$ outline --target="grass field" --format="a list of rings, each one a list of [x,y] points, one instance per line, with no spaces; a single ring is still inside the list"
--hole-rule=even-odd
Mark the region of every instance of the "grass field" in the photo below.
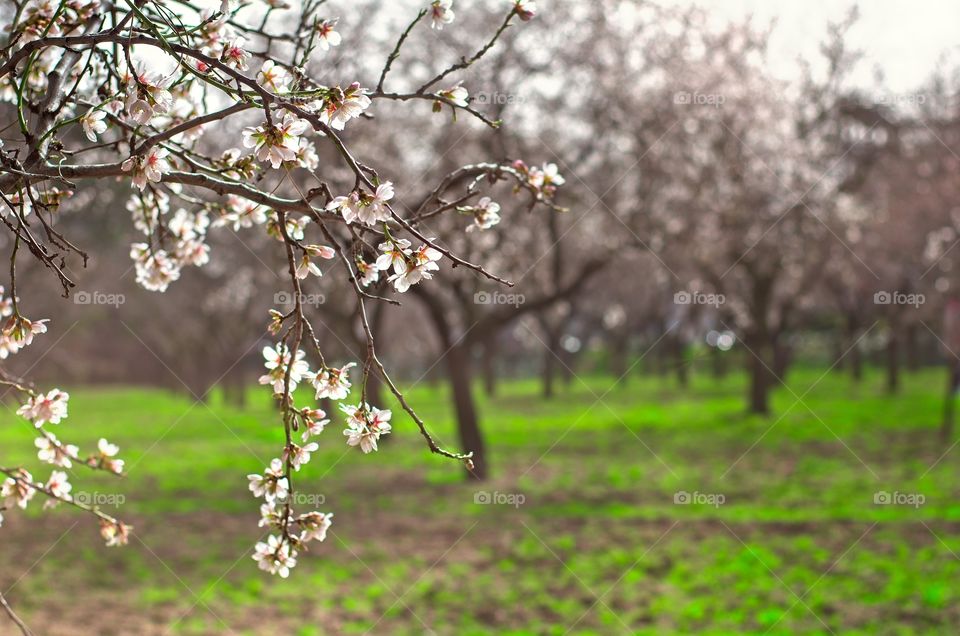
[[[535,381],[505,383],[498,398],[480,400],[496,477],[482,486],[463,482],[458,464],[429,455],[408,419],[396,415],[393,439],[373,456],[346,447],[337,425],[320,436],[321,450],[298,476],[301,492],[322,495],[336,516],[329,539],[304,555],[288,581],[260,573],[249,554],[259,538],[258,503],[247,491],[245,474],[260,471],[281,446],[282,432],[262,391],[250,392],[255,402],[242,412],[219,403],[197,404],[162,392],[133,389],[73,389],[68,420],[55,432],[87,451],[101,434],[120,444],[130,475],[119,481],[74,468],[74,491],[121,493],[126,498],[115,514],[137,526],[129,548],[104,548],[93,520],[73,510],[9,514],[0,534],[0,587],[39,634],[568,634],[678,633],[855,634],[960,633],[960,507],[957,484],[959,449],[947,454],[937,435],[943,371],[927,370],[907,377],[900,397],[884,396],[880,377],[868,376],[859,387],[838,373],[799,369],[774,396],[772,418],[743,415],[742,378],[697,377],[683,393],[660,378],[637,378],[611,389],[609,377],[577,382],[551,402],[541,401]],[[455,441],[444,389],[420,386],[409,395],[443,442]],[[36,467],[30,426],[7,412],[0,427],[3,458]],[[924,495],[920,506],[874,504],[876,492]],[[519,505],[474,503],[482,489]],[[676,504],[677,492],[690,493],[691,504]],[[0,619],[0,635],[13,628]]]

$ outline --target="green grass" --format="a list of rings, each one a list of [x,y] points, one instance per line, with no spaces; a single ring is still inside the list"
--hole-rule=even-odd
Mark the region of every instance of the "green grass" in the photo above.
[[[613,388],[604,376],[577,380],[550,402],[540,399],[536,381],[512,381],[493,399],[479,399],[491,453],[495,478],[480,486],[463,482],[458,464],[429,454],[411,421],[397,413],[393,438],[370,457],[348,448],[335,424],[320,437],[321,450],[296,478],[301,493],[323,494],[336,517],[331,537],[310,551],[286,582],[260,573],[248,553],[259,537],[257,502],[248,494],[245,477],[277,455],[283,436],[269,398],[258,388],[243,411],[214,399],[201,405],[158,391],[122,388],[72,390],[69,417],[55,432],[88,451],[102,435],[121,445],[130,473],[121,481],[74,468],[74,491],[121,492],[127,501],[114,512],[136,526],[136,538],[122,551],[101,546],[94,521],[74,511],[9,513],[1,535],[0,584],[28,620],[42,633],[303,634],[457,634],[770,633],[955,633],[960,627],[960,548],[956,458],[937,438],[943,380],[939,369],[907,376],[900,396],[886,396],[878,374],[855,386],[842,374],[799,368],[774,396],[771,418],[744,415],[744,378],[696,376],[683,392],[664,379],[638,376]],[[453,447],[456,439],[446,390],[420,385],[408,394],[439,439]],[[4,462],[36,466],[30,425],[7,413],[0,427]],[[923,506],[874,505],[876,491],[924,494]],[[677,491],[723,495],[721,506],[674,504]],[[523,505],[477,505],[477,490],[524,496]]]

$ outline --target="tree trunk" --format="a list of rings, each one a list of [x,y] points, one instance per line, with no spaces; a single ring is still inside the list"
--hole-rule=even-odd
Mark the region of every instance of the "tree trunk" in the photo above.
[[[366,387],[366,400],[369,404],[380,407],[384,406],[384,382],[374,371],[369,375]]]
[[[460,444],[465,452],[472,452],[473,470],[468,472],[468,478],[484,480],[489,476],[489,466],[483,437],[480,428],[471,386],[471,374],[469,349],[463,343],[452,347],[446,355],[447,364],[452,386],[454,405],[456,411]]]
[[[767,346],[762,337],[747,337],[747,345],[752,353],[747,352],[747,370],[750,378],[748,390],[749,413],[769,415],[769,394],[771,374],[764,362]]]
[[[483,346],[482,371],[483,375],[485,393],[489,397],[494,397],[496,393],[496,384],[497,380],[496,369],[497,343],[496,338],[493,337],[486,340]]]
[[[904,328],[905,344],[904,351],[906,367],[909,371],[913,372],[918,370],[920,366],[919,353],[919,339],[918,326],[912,322]]]
[[[774,378],[782,383],[786,383],[786,374],[792,359],[792,351],[789,345],[782,342],[782,339],[778,338],[773,345],[774,358],[773,356],[773,370]]]
[[[569,389],[572,384],[575,377],[574,368],[577,364],[577,354],[573,353],[570,353],[564,356],[567,363],[562,367],[560,372],[566,389]]]
[[[543,354],[542,373],[542,397],[545,399],[551,399],[555,396],[554,382],[556,371],[556,362],[552,354],[549,349],[545,349]]]
[[[897,393],[900,387],[899,344],[896,330],[891,328],[889,337],[886,348],[886,360],[887,380],[886,384],[887,392],[891,394]]]
[[[628,371],[627,357],[628,353],[625,339],[618,336],[611,340],[609,353],[610,357],[610,370],[615,379],[619,380],[625,387],[627,379],[627,369]]]
[[[842,356],[845,352],[845,359],[848,360],[851,376],[854,383],[859,384],[863,377],[863,359],[859,345],[860,331],[860,322],[858,316],[853,312],[847,312],[845,331],[846,341],[846,347],[841,353]]]
[[[849,362],[851,377],[855,383],[859,384],[863,377],[863,358],[858,344],[852,346],[852,348],[847,355],[849,358]]]
[[[238,372],[234,369],[228,375],[223,384],[223,389],[224,401],[229,405],[238,409],[244,409],[246,406],[246,389],[242,372]]]
[[[554,397],[555,393],[555,380],[559,365],[560,345],[559,347],[560,335],[560,329],[552,329],[545,321],[541,321],[541,329],[543,330],[545,338],[542,368],[542,396],[546,399],[550,399]]]

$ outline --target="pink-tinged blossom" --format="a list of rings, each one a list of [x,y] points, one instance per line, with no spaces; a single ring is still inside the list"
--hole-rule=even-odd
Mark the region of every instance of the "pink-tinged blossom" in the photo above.
[[[290,75],[284,68],[276,64],[271,60],[266,60],[262,66],[260,71],[257,76],[257,83],[276,94],[281,94],[289,91]]]
[[[169,173],[170,167],[166,159],[168,152],[162,148],[155,146],[144,155],[138,155],[132,156],[125,160],[121,166],[122,170],[126,172],[131,172],[133,184],[141,191],[145,188],[148,182],[159,183],[163,174]]]
[[[131,246],[131,257],[134,261],[136,272],[136,282],[147,290],[161,292],[165,291],[169,284],[180,277],[180,269],[176,262],[164,250],[158,249],[152,251],[147,243],[136,243]]]
[[[65,501],[73,501],[71,496],[72,486],[68,480],[67,474],[62,471],[53,471],[45,486],[48,495],[52,495],[55,499],[50,499],[45,503],[44,508],[50,508],[55,506],[59,503],[58,499]]]
[[[299,138],[299,144],[296,152],[296,156],[295,160],[298,166],[308,170],[313,171],[317,169],[319,165],[319,157],[316,152],[314,144],[305,138]]]
[[[152,235],[156,228],[160,218],[169,211],[169,197],[161,190],[152,188],[144,191],[131,193],[125,208],[131,213],[135,228],[147,236]]]
[[[151,73],[145,72],[139,66],[136,72],[136,77],[128,73],[123,77],[126,81],[128,94],[124,104],[131,119],[138,124],[147,124],[154,116],[168,113],[173,105],[173,96],[167,88],[170,78],[163,78]]]
[[[285,475],[283,462],[275,457],[263,474],[248,474],[249,488],[255,497],[263,497],[269,502],[286,499],[289,493],[289,483]]]
[[[301,446],[291,443],[284,453],[285,459],[289,459],[291,465],[295,471],[299,471],[300,467],[310,461],[311,454],[317,451],[319,447],[318,443],[312,442]]]
[[[79,450],[77,446],[61,444],[57,438],[52,434],[48,433],[35,439],[35,445],[38,450],[37,456],[39,460],[59,467],[68,468],[72,466],[72,458],[76,457]]]
[[[45,395],[41,393],[31,397],[17,410],[17,414],[22,416],[31,421],[38,428],[47,423],[58,424],[67,417],[69,394],[58,389],[53,389]]]
[[[382,253],[378,258],[375,264],[378,270],[383,271],[387,271],[392,267],[395,274],[401,273],[406,270],[408,260],[411,256],[412,252],[409,248],[411,244],[407,239],[398,239],[379,244],[379,248]]]
[[[275,395],[281,395],[285,392],[287,381],[287,371],[289,366],[289,390],[291,394],[305,376],[309,374],[309,366],[305,358],[305,352],[298,349],[295,360],[291,366],[291,357],[288,348],[282,343],[278,343],[275,348],[270,346],[265,346],[262,352],[265,360],[264,365],[269,372],[259,378],[259,383],[272,385]]]
[[[522,21],[530,21],[536,14],[537,8],[535,0],[516,0],[515,5],[515,12]]]
[[[347,223],[359,221],[367,225],[372,226],[379,222],[386,221],[392,217],[388,202],[395,196],[392,182],[384,182],[379,184],[373,194],[356,190],[347,196],[336,197],[328,204],[327,209],[331,211],[339,210]]]
[[[299,538],[301,542],[305,542],[313,540],[324,541],[328,530],[332,524],[333,514],[313,511],[299,516],[296,521],[303,530]]]
[[[391,426],[389,422],[392,416],[391,410],[382,410],[367,404],[357,405],[358,406],[341,405],[341,409],[347,416],[347,428],[343,432],[346,437],[348,446],[358,446],[366,454],[377,450],[377,442],[380,436],[391,432]]]
[[[178,242],[176,250],[176,256],[181,263],[199,267],[208,263],[210,259],[210,247],[201,240],[191,239]]]
[[[460,211],[473,215],[473,224],[467,227],[468,232],[476,230],[486,230],[496,225],[500,222],[501,218],[499,213],[501,208],[499,204],[491,200],[490,197],[483,197],[478,201],[476,205],[471,207],[459,208]]]
[[[204,212],[192,213],[182,208],[179,208],[167,225],[167,229],[178,238],[183,239],[193,239],[204,236],[209,225],[209,216]]]
[[[440,269],[437,262],[442,256],[441,252],[424,244],[416,251],[406,263],[405,269],[400,273],[395,274],[388,279],[393,283],[395,290],[402,293],[407,291],[412,286],[423,280],[428,280],[432,278],[432,272]]]
[[[452,10],[452,0],[434,0],[431,5],[431,9],[430,13],[431,19],[431,28],[438,30],[442,30],[444,25],[452,22],[455,16]]]
[[[557,188],[565,183],[565,179],[561,176],[555,163],[545,163],[542,168],[533,167],[529,168],[528,177],[529,184],[546,196],[551,196],[555,193]]]
[[[290,545],[288,541],[272,534],[266,542],[256,543],[255,552],[252,558],[257,561],[260,569],[275,575],[279,574],[282,578],[288,578],[290,569],[296,566],[296,552]]]
[[[248,148],[254,148],[257,158],[262,161],[269,161],[274,169],[279,168],[284,161],[296,161],[300,143],[299,137],[308,129],[308,122],[300,119],[290,113],[285,113],[283,120],[279,126],[266,123],[256,128],[252,127],[245,128],[243,132],[243,145]]]
[[[260,510],[261,518],[258,524],[259,527],[273,527],[279,529],[284,528],[284,523],[283,512],[287,509],[284,507],[278,509],[276,501],[271,501],[261,505]],[[288,524],[292,521],[291,516],[287,514],[287,520]]]
[[[237,37],[225,47],[221,55],[221,60],[226,65],[241,70],[246,70],[251,54],[243,48],[245,41],[244,37]]]
[[[100,530],[102,538],[106,541],[106,546],[111,547],[127,545],[129,538],[129,534],[133,527],[118,521],[113,521],[101,519],[101,523]]]
[[[333,400],[341,400],[346,398],[349,394],[351,386],[349,378],[349,369],[357,365],[351,362],[340,368],[332,368],[328,367],[323,369],[316,374],[313,379],[313,384],[316,390],[315,398],[318,400],[326,398]]]
[[[468,106],[469,95],[468,90],[459,83],[454,86],[446,90],[440,92],[439,95],[458,107],[464,107]]]
[[[232,224],[234,231],[244,228],[248,228],[254,225],[263,225],[267,219],[265,208],[247,199],[234,195],[228,195],[226,209],[224,213],[217,221],[216,225]]]
[[[17,479],[11,478],[6,479],[0,487],[0,498],[3,502],[3,507],[10,508],[16,506],[25,510],[29,502],[34,496],[36,492],[32,485],[33,481],[32,474],[20,468],[17,472]]]
[[[2,335],[13,343],[19,348],[23,348],[32,344],[34,335],[39,334],[46,333],[47,329],[46,324],[48,319],[33,321],[23,316],[10,316],[3,325],[2,330]]]
[[[297,264],[295,271],[298,278],[303,279],[310,275],[318,276],[322,276],[322,272],[318,266],[313,262],[312,258],[332,259],[336,254],[334,250],[328,246],[318,245],[308,245],[303,255]]]
[[[379,279],[379,270],[375,263],[369,263],[359,258],[356,262],[357,270],[360,275],[360,284],[364,286],[368,286],[378,281]]]
[[[122,474],[125,462],[124,460],[115,458],[119,451],[119,447],[109,442],[104,438],[100,438],[98,442],[98,453],[100,454],[92,459],[93,464],[116,474]]]
[[[364,89],[360,87],[360,84],[355,82],[343,91],[339,88],[331,89],[332,95],[327,98],[319,114],[321,121],[336,130],[343,130],[348,121],[359,116],[370,106],[371,102]]]
[[[335,19],[331,20],[324,20],[319,23],[316,28],[317,32],[317,43],[320,49],[326,51],[332,46],[339,46],[342,40],[341,35],[335,31],[338,20]]]
[[[104,120],[106,113],[100,109],[91,108],[86,114],[82,116],[80,120],[85,136],[92,142],[96,142],[99,135],[104,133],[107,129],[107,124]]]
[[[326,418],[326,413],[320,409],[304,408],[302,412],[305,428],[301,438],[305,442],[312,437],[321,434],[330,420]]]

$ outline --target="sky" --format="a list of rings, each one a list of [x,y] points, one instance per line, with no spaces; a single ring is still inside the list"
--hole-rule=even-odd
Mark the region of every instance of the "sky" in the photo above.
[[[960,57],[960,0],[860,0],[860,19],[850,32],[850,44],[865,54],[854,78],[856,83],[864,87],[874,86],[874,68],[882,68],[888,89],[897,93],[910,93],[935,69],[942,54],[949,51],[954,61]],[[752,14],[762,25],[775,18],[777,26],[772,44],[771,56],[782,69],[773,68],[775,72],[790,72],[798,55],[807,58],[816,56],[828,22],[841,20],[854,3],[850,0],[666,0],[667,4],[702,6],[716,14],[738,19]]]

